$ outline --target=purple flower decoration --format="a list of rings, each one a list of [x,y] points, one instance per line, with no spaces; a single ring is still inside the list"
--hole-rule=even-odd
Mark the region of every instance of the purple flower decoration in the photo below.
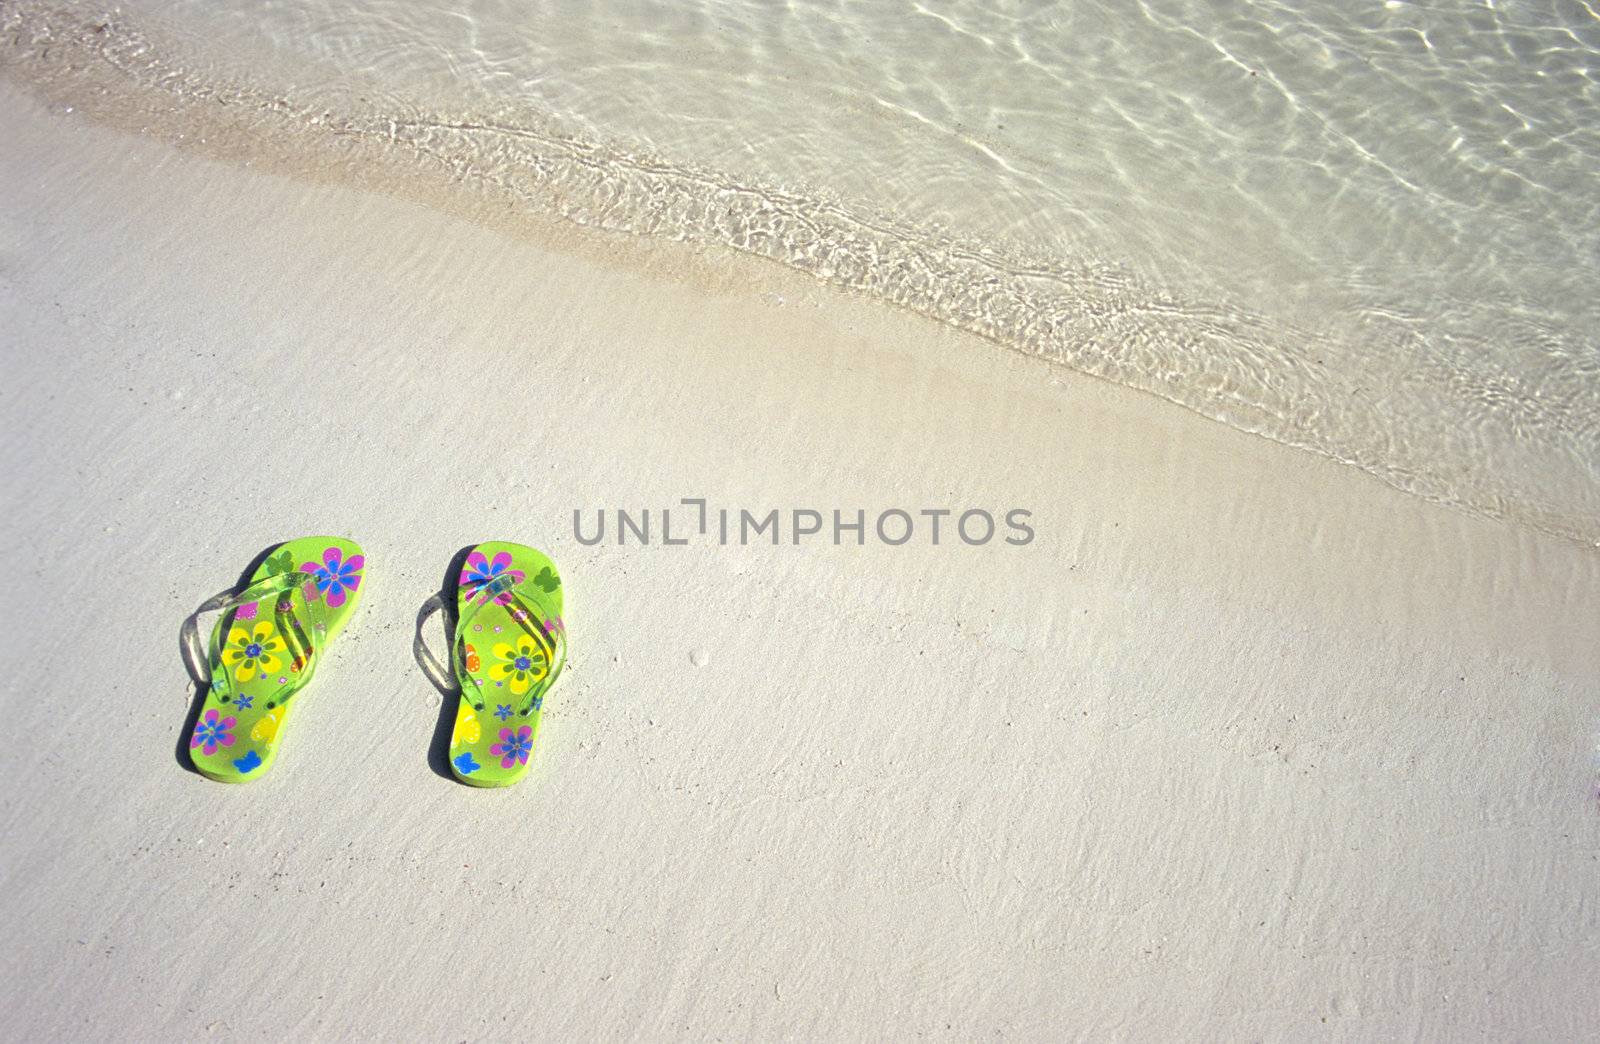
[[[523,726],[514,733],[510,728],[503,728],[499,734],[501,742],[491,746],[489,754],[501,758],[501,768],[510,769],[517,763],[526,764],[532,749],[532,729],[528,726]]]
[[[228,747],[234,745],[235,737],[228,732],[236,725],[236,719],[232,716],[220,719],[217,710],[209,709],[197,723],[191,742],[191,749],[202,748],[206,756],[214,755],[219,747]]]
[[[235,706],[242,710],[251,708],[254,698],[249,695],[239,695],[234,700]]]
[[[498,552],[491,563],[480,551],[474,551],[469,554],[465,567],[458,578],[458,584],[469,601],[475,599],[481,603],[487,602],[492,593],[496,604],[505,605],[512,600],[511,589],[525,579],[523,570],[509,569],[513,557],[507,552]]]
[[[342,550],[337,547],[329,547],[324,551],[322,563],[309,562],[300,565],[300,571],[311,575],[316,590],[325,598],[329,608],[337,608],[345,604],[347,592],[353,592],[359,587],[361,580],[361,571],[364,565],[364,555],[355,555],[347,560],[342,560]]]

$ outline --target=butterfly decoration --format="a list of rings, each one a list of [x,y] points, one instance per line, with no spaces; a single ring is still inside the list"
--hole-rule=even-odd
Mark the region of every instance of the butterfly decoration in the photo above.
[[[533,579],[533,583],[547,593],[553,593],[560,585],[560,579],[548,565],[542,569]]]
[[[481,737],[481,727],[477,717],[472,708],[464,699],[459,706],[458,713],[452,735],[451,746],[456,748],[464,743],[470,745],[479,741]]]
[[[271,743],[275,738],[281,724],[282,709],[274,709],[267,712],[253,727],[250,734],[251,739],[259,743]]]

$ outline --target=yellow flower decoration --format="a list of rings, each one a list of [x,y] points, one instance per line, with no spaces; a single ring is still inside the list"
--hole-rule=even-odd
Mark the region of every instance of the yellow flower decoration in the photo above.
[[[286,645],[270,621],[263,620],[256,623],[252,631],[236,626],[231,628],[221,657],[224,664],[232,668],[238,682],[245,683],[262,674],[278,670],[283,664],[278,654],[284,652]]]
[[[466,700],[462,699],[459,705],[458,712],[452,735],[451,746],[456,747],[463,743],[472,744],[477,742],[481,737],[481,727],[476,715]]]
[[[281,723],[282,708],[278,708],[269,711],[255,724],[250,733],[250,738],[254,741],[260,743],[271,743],[275,738]]]
[[[509,680],[508,686],[511,693],[517,695],[526,694],[532,683],[545,677],[548,671],[548,660],[544,652],[530,636],[519,634],[515,647],[507,643],[497,643],[491,651],[499,661],[489,668],[489,679],[496,681]]]

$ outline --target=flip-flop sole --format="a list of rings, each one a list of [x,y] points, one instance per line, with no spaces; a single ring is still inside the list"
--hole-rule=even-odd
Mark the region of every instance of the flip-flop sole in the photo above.
[[[564,600],[561,577],[550,557],[532,548],[504,541],[478,544],[469,554],[457,585],[457,633],[452,643],[452,659],[461,691],[449,756],[453,772],[460,781],[478,787],[501,787],[515,784],[527,774],[546,694],[561,671],[565,642]]]
[[[306,602],[284,597],[271,597],[230,608],[216,624],[212,647],[221,651],[210,660],[212,683],[191,734],[189,752],[196,770],[218,782],[241,783],[262,777],[274,763],[294,701],[290,699],[309,682],[323,652],[305,638],[312,630],[295,606]],[[362,549],[352,541],[335,537],[307,537],[275,547],[251,577],[250,585],[289,573],[304,578],[297,586],[323,606],[325,647],[337,637],[359,603],[365,562]],[[311,657],[300,655],[308,645],[314,646]]]

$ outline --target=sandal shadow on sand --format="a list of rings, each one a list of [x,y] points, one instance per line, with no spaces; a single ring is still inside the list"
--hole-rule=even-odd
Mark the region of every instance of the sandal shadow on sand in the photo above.
[[[514,543],[493,542],[477,545],[467,555],[456,583],[456,628],[451,644],[452,665],[461,692],[448,755],[453,774],[462,782],[479,787],[512,786],[527,774],[545,699],[565,664],[566,641],[561,580],[553,562],[540,551]]]
[[[223,782],[246,782],[263,776],[274,763],[295,695],[310,682],[327,646],[337,637],[358,605],[365,562],[361,548],[352,541],[334,537],[305,537],[279,546],[270,551],[242,590],[211,599],[198,612],[221,610],[223,614],[213,629],[208,655],[209,683],[187,746],[194,767],[206,777]]]

